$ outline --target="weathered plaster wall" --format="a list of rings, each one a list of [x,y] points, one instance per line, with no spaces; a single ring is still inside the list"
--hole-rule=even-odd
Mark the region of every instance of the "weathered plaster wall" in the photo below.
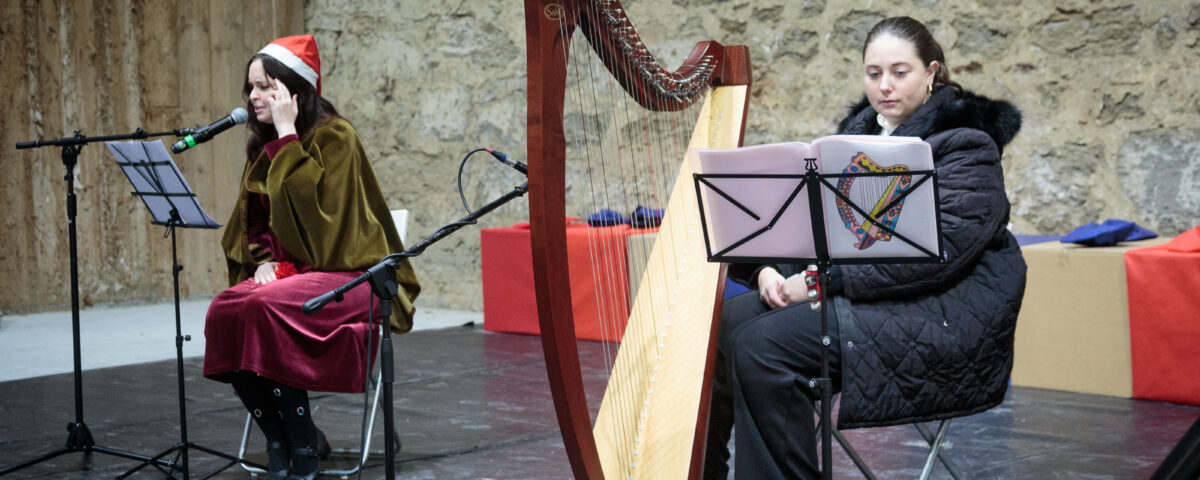
[[[270,39],[304,30],[320,40],[325,93],[359,129],[392,206],[412,209],[408,239],[416,240],[464,214],[454,185],[460,158],[473,147],[490,146],[523,157],[525,146],[525,80],[523,7],[517,0],[415,1],[327,0],[253,2],[213,1],[190,6],[181,18],[175,5],[129,0],[79,2],[27,0],[2,3],[0,21],[0,82],[8,86],[0,115],[3,209],[0,213],[0,310],[10,313],[66,307],[66,235],[61,166],[55,150],[12,151],[15,141],[69,135],[76,127],[91,135],[129,131],[138,125],[159,130],[211,121],[238,104],[245,59]],[[1016,232],[1061,233],[1083,223],[1110,217],[1130,219],[1171,236],[1200,222],[1200,1],[1072,0],[1050,4],[1015,0],[858,2],[815,0],[630,0],[625,5],[640,33],[661,61],[673,68],[698,40],[712,39],[750,46],[755,77],[745,143],[806,140],[831,133],[848,105],[861,95],[860,47],[867,28],[887,15],[908,14],[926,22],[945,48],[955,79],[981,94],[1012,101],[1025,112],[1024,129],[1006,151],[1006,178]],[[170,296],[169,249],[99,148],[86,147],[78,169],[83,303],[166,300]],[[480,310],[479,231],[469,227],[432,248],[414,263],[426,288],[417,305]],[[183,170],[215,218],[225,221],[240,167],[242,138],[230,132],[183,157]],[[224,287],[224,267],[217,244],[220,233],[188,231],[181,236],[184,294],[209,296]],[[477,158],[465,174],[467,199],[476,207],[521,182],[520,175]],[[480,227],[506,225],[527,219],[523,198],[485,218]]]
[[[70,288],[65,172],[58,146],[16,151],[15,142],[71,136],[76,129],[88,136],[129,134],[139,126],[152,133],[211,122],[240,105],[246,60],[265,43],[281,35],[299,33],[303,26],[302,2],[285,0],[254,2],[218,0],[203,2],[123,0],[13,0],[0,3],[0,200],[0,312],[15,313],[70,308]],[[74,172],[78,211],[77,223],[81,304],[165,301],[172,298],[171,246],[140,200],[131,195],[131,186],[102,143],[84,146]],[[176,158],[181,170],[210,214],[222,224],[228,218],[244,160],[244,134],[229,132]],[[221,230],[181,229],[178,234],[182,295],[211,295],[226,286],[225,263],[219,244]]]
[[[1006,151],[1006,183],[1012,201],[1014,230],[1023,233],[1063,233],[1080,224],[1109,217],[1131,219],[1170,236],[1200,223],[1200,3],[1189,1],[1134,2],[1129,0],[1022,2],[1016,0],[860,2],[765,0],[697,1],[626,1],[630,18],[660,61],[674,67],[698,40],[713,39],[751,47],[754,81],[746,144],[809,139],[831,133],[848,105],[861,96],[860,51],[868,27],[886,16],[907,14],[925,22],[944,46],[955,80],[982,94],[1011,101],[1024,111],[1024,129]],[[524,31],[521,1],[465,0],[456,2],[311,0],[305,6],[306,27],[322,41],[328,94],[361,131],[393,203],[415,211],[409,238],[418,238],[462,214],[453,184],[460,156],[475,146],[490,146],[521,155],[524,149]],[[467,230],[429,250],[416,264],[426,288],[420,304],[480,309],[478,232]],[[468,172],[468,197],[481,202],[503,193],[520,178],[501,168],[480,167],[476,173]],[[526,203],[518,200],[485,220],[482,226],[505,225],[526,219]]]

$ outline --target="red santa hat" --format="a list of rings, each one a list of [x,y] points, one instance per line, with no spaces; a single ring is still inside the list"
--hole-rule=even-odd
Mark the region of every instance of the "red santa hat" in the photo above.
[[[312,35],[297,35],[279,38],[266,46],[258,53],[267,55],[279,61],[292,70],[309,83],[314,86],[318,95],[321,95],[320,62],[317,45]]]

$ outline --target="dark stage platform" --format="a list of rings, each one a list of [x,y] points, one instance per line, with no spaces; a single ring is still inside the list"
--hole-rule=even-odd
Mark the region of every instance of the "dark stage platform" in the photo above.
[[[396,419],[404,450],[398,455],[397,477],[407,479],[559,479],[571,477],[549,396],[540,343],[537,337],[482,332],[478,326],[414,332],[396,338]],[[1002,407],[955,421],[946,448],[960,466],[978,479],[1146,479],[1200,413],[1196,407],[1015,387]],[[156,454],[179,441],[174,360],[87,371],[84,376],[85,417],[98,445],[143,454]],[[63,427],[74,419],[72,374],[63,374],[0,383],[0,466],[6,466],[63,446],[68,434]],[[245,413],[229,386],[200,378],[200,358],[186,360],[189,439],[199,445],[230,453],[236,452]],[[916,430],[909,426],[845,432],[881,478],[916,478],[923,459]],[[135,465],[134,461],[93,453],[90,467],[84,468],[84,455],[74,452],[11,474],[6,478],[46,478],[79,479],[112,478]],[[357,444],[362,396],[314,394],[315,418],[337,448]],[[595,393],[604,386],[598,344],[586,344],[588,381]],[[191,464],[193,479],[202,477],[223,463],[219,458],[193,450]],[[862,478],[839,450],[836,478]],[[384,474],[380,459],[373,459],[362,478],[381,478]],[[235,466],[214,478],[248,478],[248,474]],[[253,439],[250,458],[263,459],[261,436]],[[163,478],[162,474],[144,470],[132,478]],[[23,362],[21,358],[3,355],[4,362]],[[939,465],[934,478],[949,478]]]

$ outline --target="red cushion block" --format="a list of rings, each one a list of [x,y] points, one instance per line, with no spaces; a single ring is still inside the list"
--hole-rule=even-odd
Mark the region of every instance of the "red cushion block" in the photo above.
[[[629,311],[627,270],[626,239],[631,233],[644,231],[631,229],[628,225],[593,228],[581,223],[569,226],[567,233],[568,264],[576,338],[591,340],[619,341]],[[484,329],[489,331],[532,334],[540,334],[531,260],[530,232],[527,224],[517,224],[512,227],[481,229],[481,254],[483,289]]]
[[[1137,398],[1200,405],[1200,323],[1200,226],[1164,244],[1132,250],[1125,253],[1130,326],[1133,396]]]

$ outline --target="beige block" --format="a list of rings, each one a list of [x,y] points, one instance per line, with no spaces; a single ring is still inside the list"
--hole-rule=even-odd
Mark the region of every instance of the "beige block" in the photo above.
[[[644,234],[632,234],[627,237],[627,260],[629,280],[629,284],[628,292],[630,305],[634,305],[634,300],[650,253],[653,249],[657,237],[657,233],[648,233]]]
[[[1128,304],[1123,254],[1128,250],[1165,242],[1160,238],[1106,247],[1088,247],[1052,242],[1023,246],[1022,251],[1028,266],[1027,284],[1016,330],[1014,363],[1012,381],[1014,385],[1126,397],[1132,397]]]

